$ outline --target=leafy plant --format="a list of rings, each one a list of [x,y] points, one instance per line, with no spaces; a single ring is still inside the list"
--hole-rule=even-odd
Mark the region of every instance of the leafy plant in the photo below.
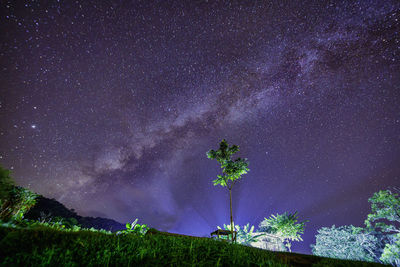
[[[264,234],[262,233],[258,233],[254,232],[254,226],[250,226],[250,224],[248,223],[242,227],[238,225],[232,224],[234,225],[234,229],[237,233],[237,242],[243,245],[251,245],[251,243],[256,242],[257,242],[259,237],[264,236]],[[224,229],[230,231],[231,231],[231,229],[230,225],[223,224]],[[227,239],[230,237],[224,236],[219,237],[222,239]],[[221,227],[217,226],[218,229],[222,229]]]
[[[143,225],[137,224],[138,219],[136,219],[131,223],[133,224],[127,223],[126,224],[126,230],[119,231],[118,230],[117,235],[122,234],[127,234],[131,233],[136,234],[140,236],[144,236],[149,228],[148,227],[146,224],[141,224]]]
[[[382,190],[376,193],[367,201],[371,202],[371,207],[372,213],[368,215],[367,220],[365,220],[365,223],[368,228],[372,228],[379,229],[384,232],[393,232],[400,233],[400,228],[396,227],[394,223],[400,223],[400,199],[399,194],[395,193],[390,190]],[[392,223],[388,224],[381,220],[386,220]]]
[[[383,263],[389,264],[393,264],[396,266],[400,266],[400,234],[396,234],[389,237],[389,243],[386,244],[382,254],[380,258],[381,259]]]
[[[52,222],[57,223],[63,226],[63,228],[70,229],[74,227],[74,226],[78,226],[80,227],[76,218],[68,218],[58,217],[58,216],[51,219]]]
[[[264,218],[264,220],[260,223],[259,227],[259,231],[262,231],[277,235],[282,241],[291,253],[291,241],[303,241],[300,235],[304,233],[305,223],[309,221],[298,222],[297,212],[293,213],[294,214],[290,214],[286,213],[280,214],[272,215],[268,218]]]
[[[240,229],[238,233],[238,239],[239,239],[241,244],[245,245],[249,245],[254,242],[257,242],[259,237],[261,237],[265,235],[264,233],[258,233],[254,232],[254,226],[251,226],[251,228],[249,223],[247,223],[247,224],[243,226],[244,227]]]
[[[35,220],[23,220],[18,222],[18,226],[23,227],[33,228],[38,227],[48,227],[59,230],[65,230],[78,231],[82,229],[85,229],[80,226],[75,218],[68,218],[58,217],[59,216],[52,218],[48,218],[45,220],[33,221]]]
[[[42,211],[40,212],[40,216],[38,220],[40,222],[49,222],[53,219],[52,218],[51,212],[47,213],[46,213]]]
[[[232,161],[231,157],[233,154],[239,151],[239,146],[235,145],[229,146],[229,145],[224,138],[220,143],[220,147],[217,151],[211,150],[206,153],[209,159],[216,159],[218,163],[220,163],[223,174],[221,175],[217,175],[218,179],[213,181],[214,185],[222,185],[220,186],[225,187],[229,190],[230,204],[230,212],[231,232],[233,229],[232,200],[232,188],[236,181],[240,179],[242,175],[247,173],[249,171],[248,167],[249,163],[248,163],[247,159],[236,158],[238,159]],[[232,241],[233,243],[233,235],[232,231]]]

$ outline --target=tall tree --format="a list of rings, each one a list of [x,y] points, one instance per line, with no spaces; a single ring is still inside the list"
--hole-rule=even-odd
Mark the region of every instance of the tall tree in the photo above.
[[[247,173],[249,171],[248,167],[249,163],[248,163],[247,159],[238,158],[234,160],[231,158],[233,154],[239,151],[239,146],[235,145],[229,146],[225,139],[220,142],[218,150],[211,150],[207,152],[207,157],[210,159],[216,159],[221,166],[222,171],[223,175],[217,175],[218,179],[213,181],[214,185],[222,185],[220,186],[225,187],[229,190],[230,204],[230,218],[232,238],[232,243],[234,240],[233,233],[234,229],[233,226],[232,203],[232,189],[236,181],[240,179],[242,175]]]

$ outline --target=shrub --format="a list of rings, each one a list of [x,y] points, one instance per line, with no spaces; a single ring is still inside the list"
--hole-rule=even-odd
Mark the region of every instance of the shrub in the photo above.
[[[119,231],[118,230],[117,235],[122,234],[127,234],[132,233],[140,236],[143,237],[149,229],[147,225],[145,224],[139,225],[141,224],[137,224],[138,219],[136,219],[131,223],[133,224],[127,223],[126,226],[126,230]]]

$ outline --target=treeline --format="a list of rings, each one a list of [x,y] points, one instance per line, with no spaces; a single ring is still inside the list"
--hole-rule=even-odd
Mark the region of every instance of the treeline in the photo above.
[[[27,223],[27,221],[37,221],[45,223],[65,225],[64,226],[70,229],[73,225],[85,228],[103,229],[107,231],[117,231],[125,229],[125,225],[111,219],[96,217],[86,217],[78,215],[73,209],[69,209],[54,199],[50,199],[42,196],[22,187],[16,186],[10,175],[10,171],[5,169],[0,166],[0,221],[5,222],[11,222],[23,225]]]
[[[334,224],[332,227],[324,227],[318,230],[316,237],[316,244],[311,246],[314,255],[334,258],[367,261],[372,261],[400,266],[400,204],[399,189],[395,188],[391,190],[382,190],[373,194],[369,201],[371,204],[371,212],[367,217],[365,221],[365,227],[356,227],[352,225],[336,227]]]

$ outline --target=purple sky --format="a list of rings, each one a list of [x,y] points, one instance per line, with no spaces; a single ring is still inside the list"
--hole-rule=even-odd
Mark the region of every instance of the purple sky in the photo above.
[[[376,191],[400,184],[400,4],[397,0],[353,1],[297,1],[0,1],[0,164],[12,170],[17,183],[45,196],[54,198],[83,215],[108,217],[124,223],[135,219],[161,230],[203,236],[229,221],[229,196],[226,188],[213,186],[212,181],[220,171],[218,162],[207,159],[206,151],[217,148],[222,138],[240,147],[239,156],[248,158],[250,171],[233,189],[234,220],[241,225],[248,222],[257,226],[263,218],[278,213],[298,211],[302,220],[309,220],[302,242],[294,242],[292,250],[310,254],[310,244],[315,242],[316,229],[333,225],[362,225],[370,209],[368,199]]]

